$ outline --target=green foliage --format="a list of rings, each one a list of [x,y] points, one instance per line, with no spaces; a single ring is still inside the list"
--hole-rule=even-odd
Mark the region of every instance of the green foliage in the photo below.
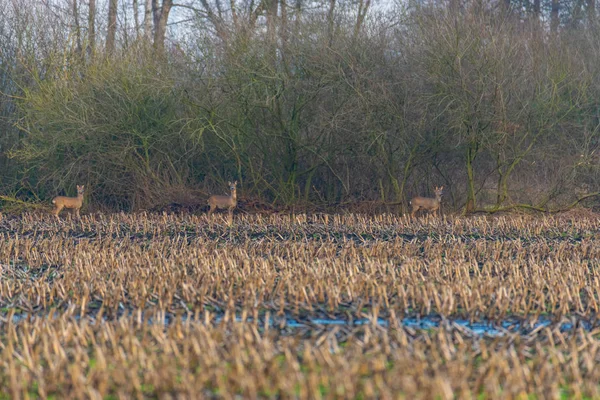
[[[64,188],[72,189],[76,183],[84,183],[93,189],[93,195],[107,205],[129,208],[152,207],[176,200],[177,190],[183,188],[190,178],[190,165],[201,152],[198,148],[201,130],[189,117],[185,104],[181,99],[185,94],[182,87],[177,85],[170,69],[145,57],[139,59],[132,56],[117,63],[101,62],[88,67],[68,79],[41,81],[35,89],[27,90],[23,100],[19,103],[24,129],[27,133],[21,148],[14,152],[15,158],[26,163],[48,191]]]
[[[421,6],[410,9],[395,30],[377,19],[358,34],[344,18],[326,23],[317,15],[308,15],[281,28],[277,40],[267,40],[258,32],[233,32],[221,41],[208,34],[179,44],[159,57],[142,45],[131,45],[125,53],[87,58],[56,46],[45,59],[14,73],[20,92],[15,122],[21,132],[3,140],[14,145],[7,168],[4,192],[19,200],[46,200],[57,194],[75,194],[75,184],[87,184],[90,203],[114,209],[160,208],[172,203],[203,205],[209,193],[225,193],[227,180],[240,180],[239,197],[280,205],[334,204],[367,201],[406,206],[412,195],[431,195],[431,187],[443,185],[447,188],[444,207],[498,211],[518,207],[533,210],[562,209],[567,204],[591,203],[600,175],[596,155],[600,140],[598,117],[599,71],[595,31],[564,30],[559,41],[542,36],[539,26],[503,18],[478,3],[467,3],[459,14],[450,9]]]

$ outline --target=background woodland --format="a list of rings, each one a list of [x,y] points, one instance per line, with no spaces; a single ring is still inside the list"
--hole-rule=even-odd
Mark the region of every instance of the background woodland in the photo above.
[[[434,186],[445,186],[444,211],[562,210],[577,205],[593,207],[600,203],[600,22],[595,0],[414,1],[334,0],[308,2],[304,0],[180,0],[5,0],[0,13],[0,194],[4,208],[47,201],[57,194],[75,195],[75,184],[86,184],[88,207],[109,210],[158,210],[175,205],[191,207],[205,204],[208,193],[225,193],[227,180],[238,180],[242,208],[366,207],[370,210],[404,212],[412,195],[431,195]]]

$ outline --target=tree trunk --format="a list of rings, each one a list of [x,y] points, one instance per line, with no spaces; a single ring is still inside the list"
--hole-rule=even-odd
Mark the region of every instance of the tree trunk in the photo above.
[[[302,8],[302,0],[297,0],[295,1],[294,10],[294,31],[296,34],[299,30],[301,18]]]
[[[154,42],[154,46],[157,53],[161,53],[164,51],[164,47],[166,32],[167,25],[169,14],[173,4],[173,0],[163,0],[162,6],[160,9],[158,23],[155,28]]]
[[[280,0],[280,11],[281,15],[279,21],[279,29],[281,41],[281,47],[282,63],[288,74],[292,72],[289,70],[288,55],[288,47],[289,33],[288,22],[287,5],[285,0]]]
[[[145,0],[144,13],[144,19],[143,23],[144,29],[144,35],[147,40],[150,40],[152,37],[152,0]]]
[[[474,173],[473,162],[476,156],[478,145],[474,142],[470,142],[467,148],[466,156],[467,188],[467,200],[465,210],[465,214],[471,213],[476,207]]]
[[[115,41],[117,25],[116,21],[117,19],[117,12],[118,0],[109,0],[108,24],[107,31],[106,47],[106,51],[108,55],[113,55],[115,48]]]
[[[329,0],[329,6],[327,16],[328,32],[328,36],[329,44],[331,45],[333,41],[334,23],[334,15],[335,10],[336,0]]]
[[[280,0],[281,17],[280,18],[280,34],[282,41],[283,47],[285,48],[287,44],[288,38],[288,24],[287,5],[285,0]]]
[[[552,0],[551,13],[551,32],[554,33],[554,34],[558,32],[559,22],[559,9],[560,7],[559,0]]]
[[[123,43],[124,48],[129,48],[129,23],[127,18],[128,14],[127,9],[127,5],[126,1],[122,1],[122,9],[123,21],[122,25]]]
[[[267,2],[266,12],[267,20],[267,34],[268,40],[272,43],[274,43],[276,38],[277,21],[276,21],[278,13],[278,0],[263,0]]]
[[[158,29],[158,27],[160,19],[161,11],[161,7],[159,7],[158,0],[151,0],[152,4],[152,10],[154,26],[154,32],[156,36],[156,29]]]
[[[135,34],[136,40],[139,36],[140,25],[139,22],[139,7],[138,0],[133,0],[133,8],[134,22]]]
[[[95,25],[96,3],[96,0],[89,0],[88,25],[88,37],[87,52],[90,59],[93,59],[95,52],[95,44],[96,40]]]
[[[73,0],[73,13],[75,29],[76,45],[77,46],[76,51],[79,56],[81,56],[83,51],[82,47],[81,36],[81,31],[80,27],[79,18],[78,3],[77,5],[78,0]]]
[[[357,38],[360,31],[364,23],[364,20],[368,11],[370,6],[371,0],[360,0],[359,2],[359,6],[355,27],[354,33],[354,37]]]

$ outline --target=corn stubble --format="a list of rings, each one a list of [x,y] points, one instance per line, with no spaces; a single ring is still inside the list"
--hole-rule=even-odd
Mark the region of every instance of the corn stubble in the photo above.
[[[411,220],[390,215],[371,217],[357,215],[235,216],[232,226],[218,217],[133,214],[117,214],[106,216],[84,216],[61,221],[30,215],[0,220],[0,347],[0,398],[50,397],[107,398],[246,398],[251,397],[284,398],[454,398],[513,398],[600,397],[600,335],[594,324],[600,305],[600,237],[597,218],[519,217]],[[451,322],[453,318],[500,322],[512,317],[531,327],[542,317],[553,321],[582,320],[592,324],[592,330],[578,326],[563,332],[553,325],[497,337],[479,336]],[[438,315],[449,321],[432,330],[416,330],[402,326],[402,318]],[[313,318],[345,319],[350,324],[327,327],[310,322]],[[304,323],[299,327],[287,326],[291,319]],[[365,319],[371,321],[361,326],[350,322]],[[389,324],[377,325],[378,318]]]

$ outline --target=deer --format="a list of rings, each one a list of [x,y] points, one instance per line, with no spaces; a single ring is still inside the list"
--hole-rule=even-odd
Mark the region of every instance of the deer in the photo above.
[[[443,191],[443,186],[439,187],[436,187],[434,192],[435,194],[435,198],[418,197],[414,197],[409,203],[412,207],[411,217],[415,217],[416,212],[419,210],[426,210],[430,213],[440,213],[440,208]]]
[[[64,208],[70,209],[74,209],[78,219],[80,216],[79,212],[83,204],[84,190],[84,185],[81,186],[77,185],[77,197],[56,196],[52,201],[55,206],[53,213],[58,220],[60,220],[59,215],[60,211]]]
[[[237,205],[237,200],[236,189],[237,181],[232,182],[228,182],[231,193],[229,196],[221,195],[213,195],[209,197],[208,202],[210,209],[208,213],[209,217],[216,209],[228,209],[229,217],[232,217],[233,210]]]

